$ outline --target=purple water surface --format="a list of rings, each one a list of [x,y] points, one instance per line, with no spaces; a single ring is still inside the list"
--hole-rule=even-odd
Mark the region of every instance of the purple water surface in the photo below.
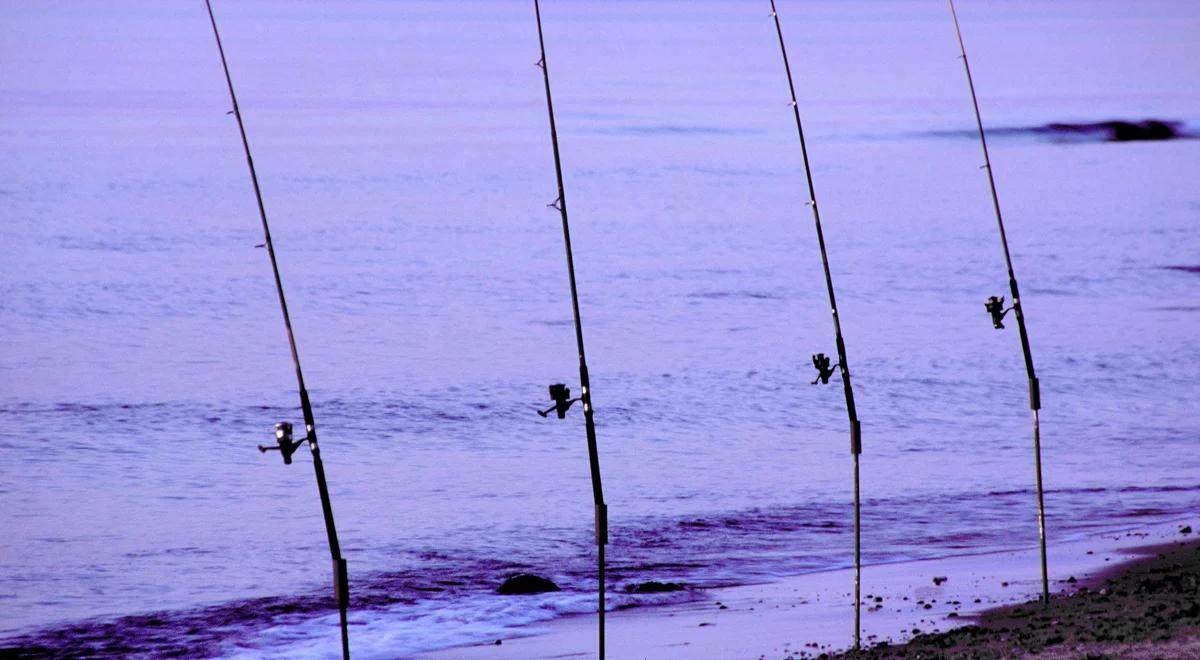
[[[307,455],[288,468],[255,451],[277,420],[299,421],[294,380],[243,156],[203,3],[9,3],[0,8],[0,525],[0,635],[27,646],[203,655],[336,653],[336,615],[329,617],[327,549]],[[577,379],[561,233],[553,210],[554,180],[532,10],[527,2],[219,2],[215,4],[270,214],[353,586],[356,649],[369,658],[450,646],[592,607],[591,500],[581,422],[540,419],[546,383]],[[711,588],[850,564],[850,460],[841,388],[809,386],[811,352],[833,352],[832,329],[768,2],[548,2],[543,4],[612,534],[609,550],[615,588],[652,578]],[[1168,519],[1200,506],[1196,365],[1200,362],[1200,142],[1058,141],[1034,130],[1056,122],[1160,119],[1200,125],[1200,8],[1184,2],[962,2],[959,8],[986,124],[999,128],[991,152],[1040,377],[1050,539]],[[942,2],[781,2],[779,6],[795,72],[863,425],[864,559],[870,563],[1036,544],[1029,410],[1017,335],[991,329],[982,301],[1008,291],[950,15]],[[565,591],[515,603],[490,592],[517,569],[549,575]],[[612,605],[657,601],[616,593]]]

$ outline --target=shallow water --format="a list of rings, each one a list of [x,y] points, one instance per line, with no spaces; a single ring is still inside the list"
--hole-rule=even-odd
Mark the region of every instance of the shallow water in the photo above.
[[[98,12],[85,3],[1,7],[0,172],[0,632],[13,644],[217,655],[336,653],[336,614],[329,613],[327,549],[307,455],[288,468],[254,450],[277,420],[298,420],[295,385],[247,175],[203,5],[124,2]],[[391,656],[492,638],[508,627],[592,609],[591,503],[581,419],[542,420],[546,383],[577,381],[558,216],[549,209],[554,183],[531,8],[522,3],[217,3],[216,7],[271,217],[354,591],[352,644],[364,655]],[[831,325],[769,7],[729,2],[548,2],[544,10],[612,531],[613,605],[654,600],[619,592],[649,578],[713,587],[850,564],[850,465],[841,388],[809,386],[811,352],[833,352]],[[993,330],[981,303],[1008,288],[949,14],[939,2],[785,2],[781,3],[863,423],[864,560],[876,562],[1036,544],[1029,415],[1017,335]],[[1011,129],[994,135],[992,155],[1042,385],[1048,529],[1052,540],[1165,519],[1200,506],[1197,401],[1200,141],[1069,143]],[[987,125],[1004,129],[1117,119],[1198,122],[1200,59],[1193,57],[1200,10],[1184,3],[963,4],[959,9]],[[514,601],[490,592],[517,569],[551,576],[564,592]]]

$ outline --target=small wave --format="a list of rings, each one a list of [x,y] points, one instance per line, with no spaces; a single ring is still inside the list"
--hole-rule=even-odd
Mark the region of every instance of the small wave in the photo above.
[[[766,292],[742,290],[743,291],[713,291],[690,293],[685,297],[691,298],[711,300],[736,299],[767,300],[778,300],[782,299],[778,295]]]
[[[24,636],[2,640],[2,651],[18,657],[126,657],[130,655],[150,653],[160,657],[211,657],[220,653],[220,648],[226,644],[233,629],[245,631],[246,623],[263,621],[297,623],[310,619],[317,613],[331,609],[329,598],[311,597],[267,598],[241,601],[197,610],[170,611],[123,617],[109,620],[96,619],[38,631]]]
[[[657,136],[692,136],[699,135],[728,136],[743,135],[752,132],[747,130],[718,126],[690,125],[679,125],[662,124],[658,125],[625,125],[601,129],[597,132],[609,134],[642,135]]]
[[[522,557],[481,554],[475,546],[427,548],[394,559],[404,569],[352,575],[351,615],[355,648],[363,657],[390,657],[507,637],[546,620],[595,610],[594,573],[587,539],[562,545],[561,552]],[[610,558],[608,608],[621,609],[703,597],[703,589],[766,581],[789,575],[844,567],[850,503],[817,499],[776,505],[668,518],[628,519],[612,530],[614,554]],[[337,615],[325,590],[295,595],[237,600],[219,605],[57,625],[0,641],[5,650],[35,656],[85,655],[111,658],[137,653],[154,655],[288,657],[319,654],[337,643]],[[1013,504],[1028,505],[1031,489],[999,490],[868,500],[864,512],[875,541],[863,561],[881,563],[1012,547]],[[1053,489],[1051,515],[1060,538],[1126,523],[1166,518],[1195,508],[1200,484],[1131,485]],[[545,574],[563,589],[556,593],[515,597],[494,594],[502,577],[517,571]],[[686,584],[688,590],[659,594],[626,593],[630,585],[650,580]],[[909,524],[897,529],[885,523],[904,517]],[[968,528],[958,523],[966,516],[972,522]]]

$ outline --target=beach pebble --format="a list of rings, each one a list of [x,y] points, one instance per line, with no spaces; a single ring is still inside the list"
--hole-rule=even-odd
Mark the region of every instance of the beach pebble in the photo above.
[[[1192,527],[1190,526],[1183,526],[1179,531],[1180,534],[1182,534],[1186,535],[1191,533],[1192,531]]]
[[[933,576],[933,582],[935,586],[939,586],[948,580],[948,577],[944,576]]]
[[[626,585],[625,590],[628,593],[659,593],[681,591],[685,589],[684,585],[678,583],[668,582],[649,581],[643,583]]]

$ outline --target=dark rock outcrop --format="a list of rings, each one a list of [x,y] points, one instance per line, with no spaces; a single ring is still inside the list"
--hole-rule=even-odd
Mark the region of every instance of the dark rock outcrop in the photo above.
[[[1181,121],[1154,119],[1138,120],[1114,120],[1091,122],[1056,122],[1033,126],[994,127],[987,129],[987,137],[1035,137],[1059,143],[1158,141],[1181,139],[1194,139],[1200,137],[1193,126]],[[930,135],[950,136],[977,139],[977,132],[973,129],[934,131]]]
[[[1044,134],[1063,136],[1093,137],[1114,142],[1167,140],[1185,137],[1179,122],[1152,120],[1128,121],[1118,120],[1088,123],[1053,123],[1034,130]]]
[[[626,585],[625,590],[628,593],[660,593],[682,591],[687,587],[679,583],[667,582],[649,581],[643,583]]]
[[[501,586],[497,589],[497,593],[505,595],[516,595],[555,592],[560,591],[559,587],[549,579],[530,574],[517,574],[507,578]]]
[[[1107,123],[1111,131],[1111,139],[1115,141],[1164,140],[1180,137],[1176,127],[1169,123],[1155,120],[1136,122],[1115,121]]]

